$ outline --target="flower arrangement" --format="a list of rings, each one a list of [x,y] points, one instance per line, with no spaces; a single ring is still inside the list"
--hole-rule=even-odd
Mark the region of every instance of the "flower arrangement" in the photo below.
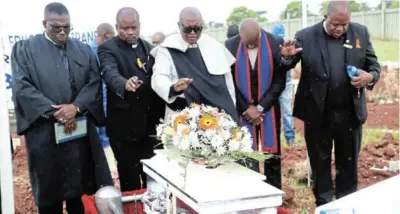
[[[176,151],[182,156],[192,159],[202,159],[207,165],[212,164],[219,163],[223,160],[234,160],[243,159],[249,157],[258,160],[263,160],[268,157],[262,153],[254,152],[252,148],[253,142],[251,135],[246,127],[240,127],[228,114],[213,107],[204,105],[193,104],[188,107],[171,115],[167,118],[167,122],[162,121],[157,127],[157,135],[164,147]]]

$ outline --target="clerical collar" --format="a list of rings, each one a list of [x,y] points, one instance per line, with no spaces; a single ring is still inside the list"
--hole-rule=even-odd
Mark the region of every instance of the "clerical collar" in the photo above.
[[[65,48],[65,44],[63,45],[59,44],[55,42],[48,36],[46,32],[44,34],[46,39],[48,40],[55,45],[60,47]]]
[[[132,44],[131,46],[133,49],[138,47],[138,44]]]
[[[189,43],[188,48],[198,48],[198,44],[190,44]]]

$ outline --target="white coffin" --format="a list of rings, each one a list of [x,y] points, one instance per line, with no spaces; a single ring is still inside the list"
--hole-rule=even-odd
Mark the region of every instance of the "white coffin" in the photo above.
[[[361,214],[400,214],[400,199],[399,195],[400,191],[400,175],[390,178],[375,184],[371,186],[329,203],[319,207],[316,209],[315,214],[319,214],[330,211],[340,214],[354,214],[352,213]]]
[[[264,182],[265,176],[255,172],[233,162],[229,164],[220,166],[215,169],[208,169],[201,165],[189,163],[186,169],[186,178],[184,175],[184,169],[179,163],[182,159],[176,159],[172,160],[168,159],[167,150],[156,150],[156,156],[151,159],[146,160],[142,160],[144,172],[176,197],[201,214],[228,213],[238,213],[238,211],[246,211],[247,214],[251,210],[255,213],[276,213],[276,207],[281,206],[284,192]]]

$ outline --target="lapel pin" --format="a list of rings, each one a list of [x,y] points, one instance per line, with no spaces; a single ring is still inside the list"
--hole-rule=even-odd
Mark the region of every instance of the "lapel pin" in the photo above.
[[[345,48],[352,49],[353,47],[353,46],[349,44],[345,44],[343,45]]]
[[[349,43],[349,40],[347,38],[346,43]]]
[[[358,38],[356,41],[356,48],[361,48],[360,44],[360,40]]]

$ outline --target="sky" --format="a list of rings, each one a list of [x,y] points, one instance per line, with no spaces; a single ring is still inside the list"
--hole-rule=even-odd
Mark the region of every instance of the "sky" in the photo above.
[[[141,17],[141,34],[147,36],[157,31],[161,31],[167,33],[175,30],[180,10],[184,7],[189,6],[197,7],[202,13],[203,17],[206,22],[212,21],[225,23],[226,19],[234,7],[244,6],[257,11],[267,11],[266,17],[271,21],[278,20],[280,14],[291,0],[189,0],[144,0],[140,1],[128,0],[57,0],[66,5],[69,10],[74,30],[79,31],[86,31],[95,29],[99,23],[106,22],[115,25],[115,16],[119,8],[126,6],[133,7],[138,10]],[[3,25],[3,32],[13,33],[17,34],[22,33],[38,33],[42,31],[42,27],[41,22],[43,18],[43,10],[46,4],[55,1],[47,0],[0,0],[0,15]],[[314,12],[318,12],[320,4],[323,0],[306,0],[309,4],[309,9]],[[381,0],[364,0],[370,5],[375,7]]]

